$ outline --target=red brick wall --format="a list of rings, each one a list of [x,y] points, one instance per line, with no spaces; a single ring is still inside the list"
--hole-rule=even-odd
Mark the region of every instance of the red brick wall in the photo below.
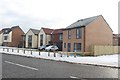
[[[18,47],[19,44],[22,44],[23,40],[22,34],[23,36],[24,34],[24,33],[19,27],[15,27],[17,28],[12,29],[12,42],[11,42],[7,45],[13,47]]]
[[[51,40],[53,43],[57,43],[59,40],[59,34],[55,34],[53,35],[54,37],[53,39],[51,35]]]
[[[68,49],[68,43],[71,43],[71,52],[75,51],[74,50],[74,43],[81,43],[82,47],[82,51],[84,51],[84,28],[81,28],[82,33],[82,37],[79,39],[76,38],[76,28],[72,29],[71,30],[71,39],[68,39],[68,30],[64,30],[63,33],[63,51],[65,51],[65,53]],[[64,43],[66,43],[66,48],[64,48]]]

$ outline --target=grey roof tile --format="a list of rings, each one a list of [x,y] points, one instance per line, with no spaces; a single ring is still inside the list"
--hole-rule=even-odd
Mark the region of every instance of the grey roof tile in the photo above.
[[[86,26],[91,22],[98,18],[98,17],[101,15],[92,17],[79,20],[68,26],[66,29],[78,27]]]
[[[40,33],[39,32],[40,30],[33,29],[29,29],[36,35]]]

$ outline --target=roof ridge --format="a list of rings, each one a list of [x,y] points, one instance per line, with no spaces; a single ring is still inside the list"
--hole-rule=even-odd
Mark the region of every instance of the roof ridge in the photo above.
[[[78,20],[81,21],[92,18],[96,17],[96,18],[102,15],[100,15],[96,16],[88,17],[86,18]]]
[[[32,30],[39,30],[37,29],[29,28]]]

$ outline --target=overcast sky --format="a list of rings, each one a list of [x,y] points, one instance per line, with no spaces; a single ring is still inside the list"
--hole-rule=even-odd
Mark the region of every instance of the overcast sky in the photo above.
[[[39,31],[41,27],[54,28],[52,29],[64,28],[77,21],[78,20],[90,17],[99,15],[103,15],[103,16],[110,26],[112,28],[113,32],[114,33],[118,33],[118,1],[120,0],[0,0],[0,29],[8,27],[10,27],[18,25],[22,28],[25,32],[29,30],[29,28],[39,29]]]

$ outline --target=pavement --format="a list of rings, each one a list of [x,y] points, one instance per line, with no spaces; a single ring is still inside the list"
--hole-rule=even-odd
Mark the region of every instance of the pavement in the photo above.
[[[77,79],[92,78],[118,78],[118,70],[120,69],[114,68],[98,66],[95,66],[79,64],[74,64],[63,62],[56,61],[50,60],[48,60],[26,57],[14,55],[2,54],[2,78],[73,78]]]

